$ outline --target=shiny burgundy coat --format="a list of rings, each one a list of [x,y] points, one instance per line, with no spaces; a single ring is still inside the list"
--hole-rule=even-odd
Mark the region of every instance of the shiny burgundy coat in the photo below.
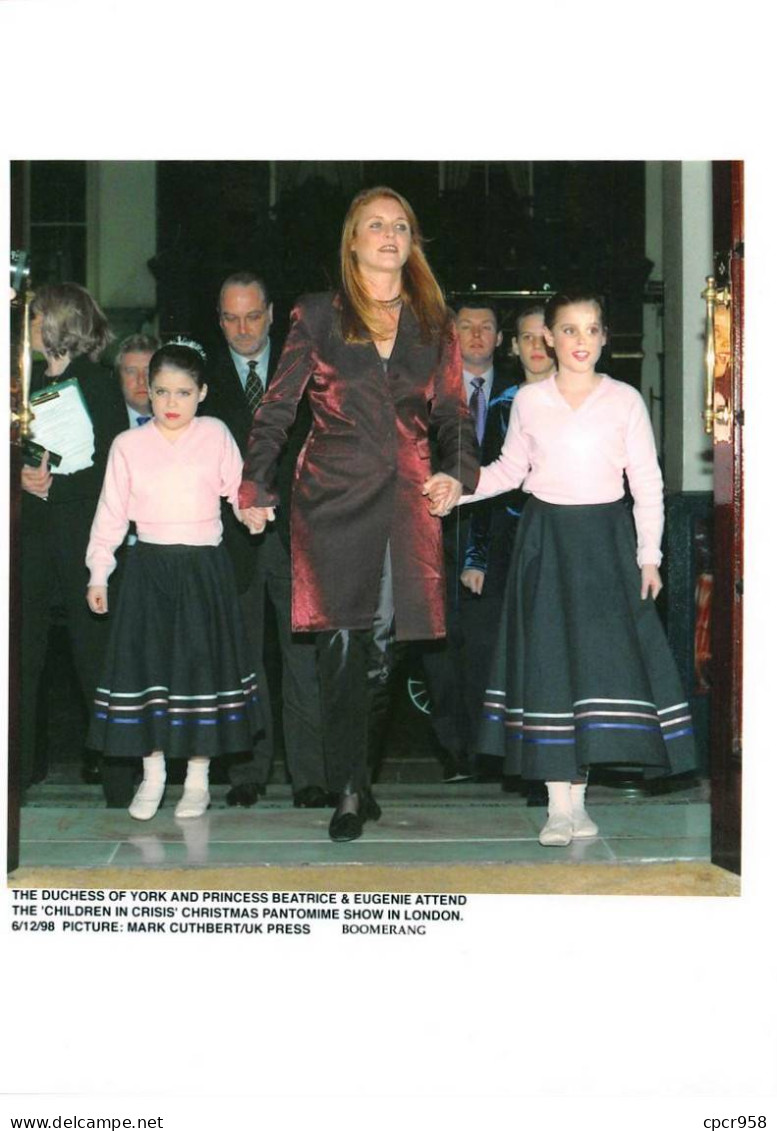
[[[403,308],[387,372],[374,344],[347,344],[340,333],[335,294],[304,296],[292,311],[291,327],[276,373],[254,420],[247,451],[239,506],[277,506],[276,468],[301,397],[307,394],[312,416],[311,431],[297,461],[291,500],[292,626],[295,631],[371,628],[376,609],[386,546],[390,543],[397,639],[419,639],[445,636],[445,592],[440,519],[430,516],[420,487],[431,471],[429,431],[436,436],[438,467],[461,480],[470,491],[478,480],[477,442],[463,391],[460,351],[451,321],[438,341],[422,343],[418,322],[408,307]]]

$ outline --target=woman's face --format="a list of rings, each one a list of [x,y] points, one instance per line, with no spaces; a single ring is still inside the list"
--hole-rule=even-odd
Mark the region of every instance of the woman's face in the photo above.
[[[205,398],[207,386],[199,388],[195,380],[187,373],[172,366],[163,366],[154,376],[150,384],[150,398],[153,415],[157,423],[164,431],[177,432],[187,427],[195,415],[199,404]]]
[[[560,307],[552,328],[544,328],[545,343],[555,351],[559,370],[565,369],[573,373],[584,373],[594,368],[606,341],[606,335],[602,324],[601,311],[594,302],[582,302]]]
[[[30,339],[32,350],[38,353],[43,353],[45,349],[41,334],[43,319],[43,314],[39,311],[31,315],[30,322]]]
[[[392,198],[379,197],[361,206],[356,217],[356,231],[351,246],[360,270],[367,273],[400,271],[409,257],[412,241],[410,221],[401,205]]]
[[[528,381],[537,380],[550,374],[554,368],[554,362],[548,353],[544,335],[544,317],[536,312],[521,319],[517,335],[513,339],[513,351],[520,359]]]

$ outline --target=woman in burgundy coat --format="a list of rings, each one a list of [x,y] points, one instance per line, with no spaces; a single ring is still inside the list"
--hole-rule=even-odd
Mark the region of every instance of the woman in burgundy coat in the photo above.
[[[289,335],[272,382],[253,422],[240,493],[241,516],[252,531],[261,531],[278,504],[276,467],[301,398],[307,395],[312,417],[311,429],[297,463],[291,502],[292,629],[316,632],[330,789],[341,796],[329,827],[332,840],[353,840],[361,834],[364,819],[377,819],[381,812],[370,791],[368,745],[376,724],[374,708],[387,681],[393,642],[445,636],[445,595],[440,522],[421,489],[430,472],[430,432],[435,436],[439,470],[450,475],[452,496],[476,483],[478,474],[477,444],[463,391],[460,354],[451,317],[423,253],[417,220],[408,202],[395,191],[383,187],[361,191],[353,201],[344,222],[341,245],[342,284],[339,292],[304,296],[293,309]]]

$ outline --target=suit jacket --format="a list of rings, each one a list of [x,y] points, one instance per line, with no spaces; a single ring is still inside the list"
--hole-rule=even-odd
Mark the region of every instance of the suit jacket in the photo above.
[[[516,524],[528,496],[519,489],[471,505],[465,508],[471,511],[466,545],[464,549],[462,567],[482,570],[486,574],[483,595],[493,592],[501,596],[503,590],[515,535]],[[481,461],[484,466],[496,460],[500,454],[509,423],[511,408],[518,386],[513,377],[506,374],[500,377],[499,384],[495,380],[489,404]]]
[[[280,500],[274,523],[268,525],[264,534],[256,536],[250,534],[246,526],[237,520],[230,505],[222,502],[222,520],[224,528],[224,542],[233,564],[239,592],[243,592],[250,584],[255,572],[257,552],[272,538],[279,538],[288,555],[290,548],[289,517],[292,478],[297,459],[310,427],[310,416],[307,404],[303,404],[290,432],[288,442],[279,461],[278,477]],[[199,410],[202,415],[211,415],[223,421],[231,431],[244,458],[253,419],[238,372],[227,347],[222,343],[212,356],[213,360],[208,366],[206,377],[209,391]],[[267,376],[268,388],[271,383],[277,361],[277,352],[272,344]]]
[[[431,470],[430,430],[436,430],[441,468],[470,485],[478,480],[477,442],[462,387],[460,350],[451,319],[437,341],[423,342],[416,317],[406,305],[401,311],[395,344],[386,368],[373,343],[346,343],[340,331],[338,296],[328,293],[303,297],[292,311],[291,329],[271,387],[256,414],[248,446],[240,502],[242,507],[276,505],[279,500],[278,460],[301,399],[307,396],[312,418],[312,428],[300,455],[292,488],[291,547],[293,569],[292,624],[295,631],[372,628],[386,548],[390,544],[397,639],[433,638],[445,635],[445,601],[440,520],[430,515],[420,487]]]
[[[473,596],[459,582],[461,571],[468,566],[485,569],[485,561],[488,551],[492,512],[500,507],[503,511],[507,501],[512,502],[514,493],[458,507],[443,520],[445,557],[448,582],[448,600],[454,605]],[[495,366],[493,383],[489,399],[483,441],[477,452],[481,466],[497,458],[500,452],[512,401],[516,388],[512,372]]]

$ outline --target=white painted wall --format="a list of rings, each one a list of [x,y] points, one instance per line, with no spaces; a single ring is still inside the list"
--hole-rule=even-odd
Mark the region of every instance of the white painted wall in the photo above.
[[[87,249],[87,287],[104,307],[153,307],[156,303],[156,283],[146,264],[156,254],[156,164],[152,161],[101,161],[89,163],[87,173],[87,206],[88,226]]]
[[[663,166],[663,260],[665,295],[666,450],[666,484],[669,491],[708,491],[712,489],[711,440],[705,435],[702,421],[704,382],[705,306],[701,296],[707,275],[713,272],[712,223],[712,171],[710,162],[666,162]]]
[[[663,281],[663,171],[661,162],[645,162],[645,255],[653,264],[649,280]],[[642,348],[644,357],[642,365],[641,390],[649,410],[651,405],[651,390],[655,399],[661,396],[661,353],[664,347],[663,332],[663,313],[658,305],[646,302],[643,307],[643,329]],[[660,402],[654,399],[651,416],[657,447],[661,452],[663,438],[661,432],[662,415]]]

